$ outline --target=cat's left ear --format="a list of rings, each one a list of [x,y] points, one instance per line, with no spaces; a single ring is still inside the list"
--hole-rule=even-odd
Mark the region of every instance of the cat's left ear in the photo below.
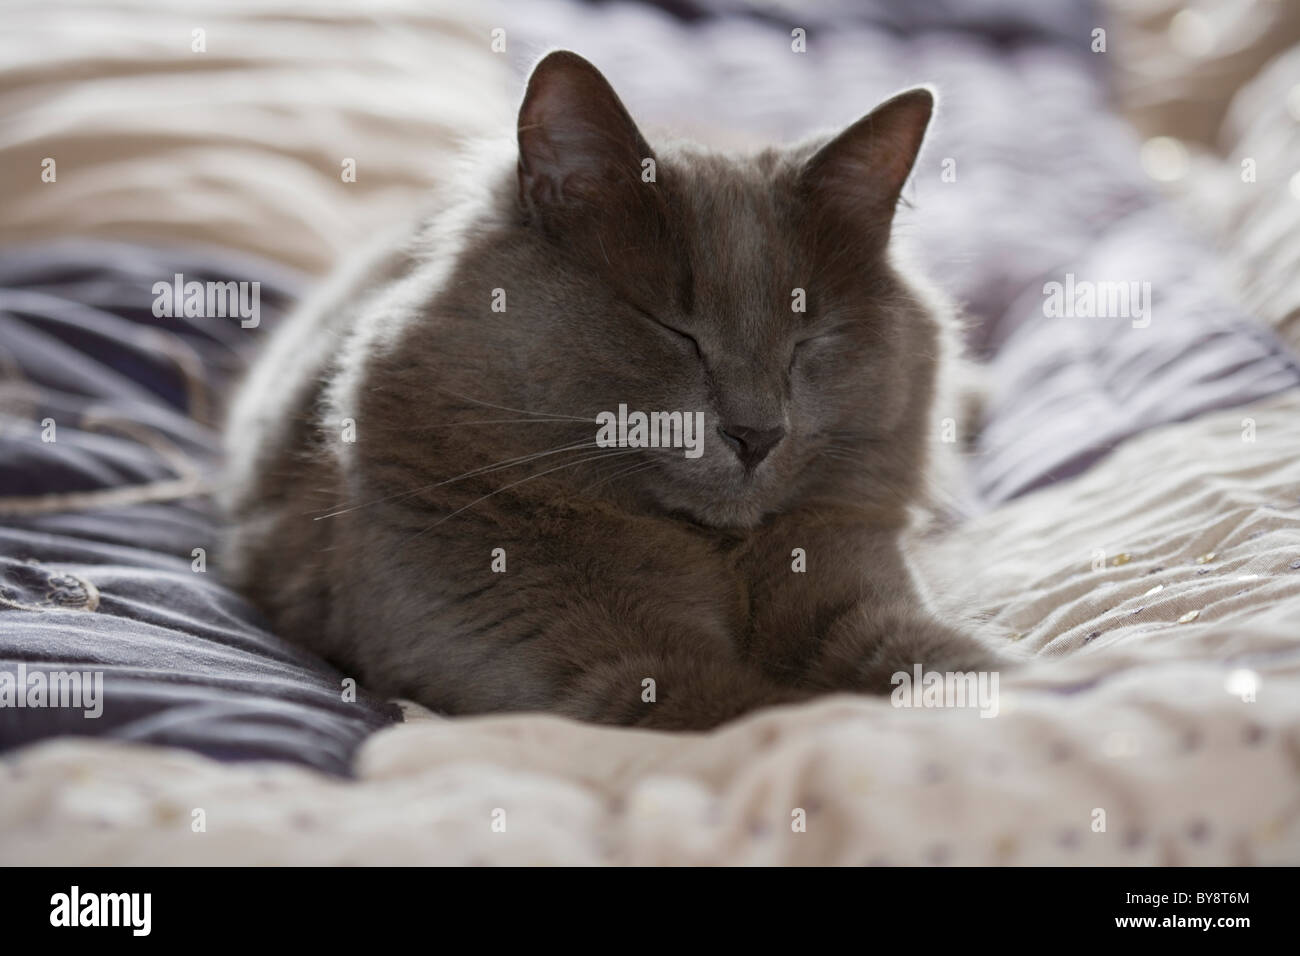
[[[554,51],[539,61],[530,78],[518,119],[518,202],[526,222],[557,242],[565,254],[604,276],[623,298],[639,303],[653,303],[663,297],[663,280],[677,261],[667,207],[654,170],[654,155],[610,84],[592,64],[570,51]]]
[[[801,184],[816,200],[876,234],[887,238],[896,205],[919,152],[934,109],[936,95],[930,87],[919,87],[897,94],[851,125],[815,153],[806,163],[800,175]]]
[[[520,200],[526,210],[544,220],[604,214],[645,200],[642,178],[643,163],[654,155],[610,84],[593,65],[573,52],[561,50],[546,55],[533,69],[518,119],[518,171]]]

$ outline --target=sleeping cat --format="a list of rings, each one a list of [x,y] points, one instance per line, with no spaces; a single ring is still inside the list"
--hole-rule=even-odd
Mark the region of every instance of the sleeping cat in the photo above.
[[[901,543],[911,507],[925,498],[933,403],[955,340],[947,308],[895,264],[889,243],[893,213],[931,118],[933,95],[921,87],[897,95],[834,137],[736,159],[684,145],[649,146],[603,75],[573,52],[552,52],[535,66],[518,116],[517,153],[481,163],[408,242],[390,242],[334,280],[275,336],[236,402],[229,426],[227,575],[264,610],[280,634],[318,652],[374,690],[454,714],[538,709],[596,722],[674,729],[704,729],[752,709],[834,691],[889,692],[895,671],[994,669],[1000,661],[974,639],[933,617],[920,598]],[[654,419],[655,446],[641,424],[636,411]],[[696,453],[682,446],[697,421]]]

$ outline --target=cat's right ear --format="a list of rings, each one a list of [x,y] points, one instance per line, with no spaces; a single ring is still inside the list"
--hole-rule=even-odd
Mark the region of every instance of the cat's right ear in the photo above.
[[[842,229],[844,235],[858,234],[879,249],[888,238],[899,197],[915,163],[934,110],[935,94],[930,87],[917,87],[895,95],[840,133],[810,158],[801,173],[801,183],[814,206]],[[837,235],[834,242],[841,243],[843,235]]]
[[[646,162],[654,156],[610,84],[590,62],[570,51],[555,51],[542,58],[531,74],[518,119],[518,178],[520,203],[526,215],[553,232],[566,222],[598,212],[606,216],[631,217],[655,202],[641,175]]]

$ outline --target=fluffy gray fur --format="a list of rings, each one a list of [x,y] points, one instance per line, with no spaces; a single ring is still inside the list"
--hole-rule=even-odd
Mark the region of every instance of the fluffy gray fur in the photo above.
[[[935,618],[920,598],[903,546],[910,513],[927,489],[935,397],[955,353],[951,309],[898,265],[889,240],[895,207],[933,112],[932,92],[918,88],[895,96],[837,136],[735,159],[682,144],[651,149],[600,72],[574,53],[554,52],[535,67],[520,111],[517,148],[505,162],[481,161],[410,241],[388,241],[335,279],[281,330],[252,372],[230,416],[225,573],[266,611],[279,633],[324,655],[374,690],[456,714],[537,708],[592,721],[684,729],[706,728],[753,708],[837,690],[887,693],[894,671],[996,669],[1000,662],[975,639]],[[705,412],[703,456],[688,460],[679,449],[595,448],[596,414],[618,408]],[[792,310],[794,289],[805,290],[806,312]],[[504,549],[506,571],[493,571],[493,549]],[[806,572],[795,572],[795,548],[806,554]]]

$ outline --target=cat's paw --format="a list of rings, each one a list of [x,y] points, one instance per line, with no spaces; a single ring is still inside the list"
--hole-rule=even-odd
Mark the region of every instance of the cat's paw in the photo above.
[[[837,619],[822,644],[819,657],[810,674],[810,683],[822,690],[838,690],[877,694],[889,694],[902,678],[915,679],[918,666],[921,673],[957,674],[1002,672],[1011,668],[1014,663],[969,635],[920,613],[876,610],[862,605]]]
[[[699,653],[674,656],[659,654],[634,655],[591,665],[581,680],[574,685],[561,710],[572,717],[605,724],[674,731],[707,731],[759,709],[802,702],[813,695],[807,690],[776,684],[742,661]]]

